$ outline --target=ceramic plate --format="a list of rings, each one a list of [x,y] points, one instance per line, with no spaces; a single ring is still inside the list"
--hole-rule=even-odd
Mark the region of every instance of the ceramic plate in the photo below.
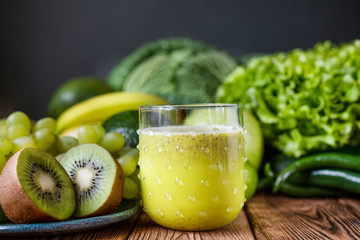
[[[70,233],[96,229],[113,224],[129,218],[135,215],[141,211],[141,207],[138,200],[128,200],[124,199],[119,208],[113,213],[108,215],[72,220],[58,222],[48,223],[20,224],[0,224],[0,235],[28,236],[31,235],[50,235]]]

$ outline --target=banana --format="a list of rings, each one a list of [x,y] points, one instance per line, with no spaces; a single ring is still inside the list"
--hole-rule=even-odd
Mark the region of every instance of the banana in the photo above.
[[[147,94],[130,92],[113,92],[96,96],[87,100],[81,102],[71,107],[62,113],[59,117],[57,121],[57,129],[56,131],[58,134],[67,129],[83,124],[91,122],[102,122],[114,114],[122,111],[133,110],[137,110],[140,105],[146,105],[167,104],[166,101],[156,96]]]

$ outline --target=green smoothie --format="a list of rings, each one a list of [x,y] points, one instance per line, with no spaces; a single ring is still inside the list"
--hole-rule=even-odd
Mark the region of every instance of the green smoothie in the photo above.
[[[244,179],[244,146],[243,129],[238,127],[231,127],[214,125],[206,126],[184,126],[153,128],[149,130],[141,130],[139,147],[140,153],[140,171],[141,189],[144,209],[154,221],[163,226],[175,229],[186,230],[206,230],[218,228],[226,225],[235,219],[245,202],[244,192],[245,188]]]

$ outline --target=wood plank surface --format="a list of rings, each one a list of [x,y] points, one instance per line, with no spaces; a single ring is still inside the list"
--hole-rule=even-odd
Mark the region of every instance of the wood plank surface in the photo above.
[[[243,239],[246,240],[250,240],[255,239],[251,230],[249,223],[245,214],[245,211],[241,211],[237,218],[233,222],[227,226],[217,230],[202,232],[195,232],[179,231],[165,228],[158,225],[151,220],[145,212],[140,217],[138,222],[129,237],[130,240],[151,239],[175,239],[204,240],[212,239],[219,240],[225,239],[228,240],[236,239],[239,240]]]
[[[107,239],[122,240],[129,239],[133,240],[137,239],[187,239],[191,240],[210,239],[222,240],[241,239],[277,239],[340,239],[344,240],[349,239],[360,239],[360,199],[350,198],[292,198],[281,195],[259,192],[245,204],[245,208],[231,224],[223,228],[217,230],[201,232],[191,232],[171,230],[160,226],[155,223],[144,213],[111,226],[95,230],[65,235],[47,236],[38,236],[30,238],[22,237],[18,238],[12,237],[0,236],[0,240],[17,239],[49,239],[53,240],[88,239]]]
[[[293,198],[280,195],[275,195],[263,193],[259,193],[246,204],[246,212],[256,238],[257,239],[340,239],[360,239],[360,201],[346,198],[341,199],[333,198]]]

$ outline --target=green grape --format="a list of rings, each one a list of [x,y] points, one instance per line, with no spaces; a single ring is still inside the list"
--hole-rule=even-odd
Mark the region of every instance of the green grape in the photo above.
[[[16,111],[16,112],[11,113],[8,117],[6,121],[7,126],[10,127],[10,126],[19,124],[24,126],[26,129],[30,131],[31,127],[31,122],[28,116],[24,113],[20,111]]]
[[[89,143],[97,143],[98,139],[97,134],[95,130],[92,125],[87,124],[79,127],[78,132],[78,139],[80,144]]]
[[[132,157],[138,161],[139,157],[139,150],[136,148],[134,148],[126,146],[124,147],[118,151],[114,153],[113,153],[115,157],[118,157],[116,158],[123,156],[123,155],[127,155]]]
[[[52,145],[47,149],[46,148],[46,152],[47,152],[53,156],[55,157],[56,156],[60,153],[59,152],[57,148],[57,145],[59,140],[57,136],[55,134],[55,139]]]
[[[25,136],[29,136],[30,134],[30,130],[25,127],[24,125],[19,124],[15,124],[8,127],[8,138],[11,140],[13,140],[17,138]]]
[[[124,186],[123,197],[127,199],[133,199],[137,197],[139,193],[139,187],[131,178],[127,177],[126,177],[124,182]]]
[[[46,117],[37,121],[34,127],[33,132],[37,131],[37,130],[45,128],[54,133],[56,130],[56,122],[53,118],[47,117]]]
[[[39,149],[45,150],[47,149],[54,143],[55,139],[55,134],[48,129],[46,128],[41,128],[43,129],[38,129],[34,134],[34,139],[36,144]]]
[[[125,176],[129,176],[135,171],[137,164],[137,159],[136,161],[133,157],[126,155],[124,155],[117,159],[118,162],[122,168],[124,172]]]
[[[122,149],[125,143],[125,139],[124,138],[120,133],[114,132],[111,132],[107,133],[100,139],[99,144],[106,149],[111,153],[112,153],[121,149]]]
[[[6,156],[7,155],[12,151],[13,146],[10,140],[6,137],[0,137],[0,155],[3,154]]]
[[[36,146],[35,142],[32,137],[28,136],[24,136],[22,137],[16,138],[16,139],[12,141],[13,145],[13,151],[11,152],[15,153],[22,149],[23,148],[27,147],[31,147],[36,148]]]
[[[6,119],[1,119],[0,122],[0,137],[6,137],[7,135],[7,130]]]
[[[139,170],[138,166],[135,170],[129,177],[130,178],[139,186],[140,186],[140,180],[138,176],[139,172]]]
[[[2,170],[4,167],[7,161],[5,155],[4,155],[0,153],[0,172],[1,174]]]
[[[80,144],[79,143],[78,139],[77,139],[73,137],[67,136],[63,136],[65,137],[60,138],[57,143],[57,148],[58,152],[63,153],[67,152],[71,148],[76,146]]]
[[[101,124],[94,124],[92,125],[97,134],[99,140],[105,133],[105,130]]]

